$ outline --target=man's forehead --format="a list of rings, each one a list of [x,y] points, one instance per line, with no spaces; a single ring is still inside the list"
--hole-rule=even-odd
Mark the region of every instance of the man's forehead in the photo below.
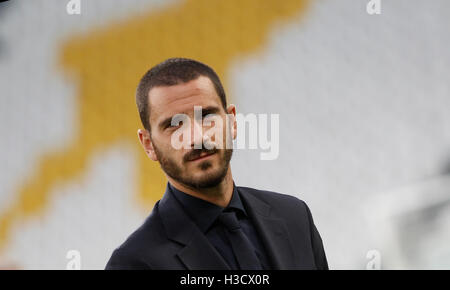
[[[158,115],[169,114],[172,112],[181,113],[187,113],[193,110],[195,106],[206,106],[217,105],[220,103],[220,99],[216,92],[212,82],[206,77],[202,76],[186,83],[179,84],[172,86],[167,86],[155,87],[150,90],[149,95],[150,110],[151,110],[150,116],[153,120],[153,116],[157,119]]]

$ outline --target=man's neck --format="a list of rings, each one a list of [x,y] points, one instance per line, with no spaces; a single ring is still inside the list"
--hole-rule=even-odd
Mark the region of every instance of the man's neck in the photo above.
[[[195,189],[184,185],[176,181],[168,176],[167,177],[171,185],[177,189],[185,193],[204,200],[225,208],[229,203],[231,199],[233,191],[233,180],[231,172],[231,168],[229,166],[227,174],[220,184],[214,187],[209,188]]]

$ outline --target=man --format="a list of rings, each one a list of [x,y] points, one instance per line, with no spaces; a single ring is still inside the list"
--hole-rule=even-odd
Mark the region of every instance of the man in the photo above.
[[[138,229],[118,248],[113,253],[105,269],[228,269],[232,270],[305,269],[328,269],[321,238],[315,226],[309,209],[303,201],[289,195],[235,186],[229,164],[232,154],[229,137],[235,139],[237,134],[236,109],[234,105],[227,106],[224,89],[216,73],[206,65],[194,60],[173,57],[155,66],[144,75],[137,88],[136,101],[144,129],[138,130],[138,137],[146,153],[151,160],[159,162],[168,180],[166,191],[142,226]],[[213,136],[209,133],[217,123],[222,125],[216,132],[222,133]],[[198,116],[196,108],[201,108],[202,115]],[[185,144],[182,148],[175,143]],[[179,116],[185,117],[176,121]]]

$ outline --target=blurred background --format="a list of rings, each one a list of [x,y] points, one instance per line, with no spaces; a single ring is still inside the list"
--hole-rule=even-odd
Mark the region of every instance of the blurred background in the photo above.
[[[189,57],[205,62],[215,69],[225,84],[229,102],[236,104],[238,113],[274,113],[280,116],[280,154],[275,161],[260,160],[261,150],[236,150],[231,164],[236,184],[291,194],[307,202],[323,240],[331,269],[365,269],[369,267],[385,269],[450,269],[450,8],[448,0],[381,0],[381,14],[369,15],[366,10],[367,0],[197,0],[81,0],[80,14],[67,14],[68,0],[12,0],[0,4],[0,268],[31,269],[65,269],[69,260],[66,255],[71,249],[81,253],[81,269],[103,269],[113,250],[141,224],[163,192],[166,182],[158,165],[148,159],[139,145],[136,132],[141,127],[134,99],[134,92],[140,77],[152,66],[169,57]]]

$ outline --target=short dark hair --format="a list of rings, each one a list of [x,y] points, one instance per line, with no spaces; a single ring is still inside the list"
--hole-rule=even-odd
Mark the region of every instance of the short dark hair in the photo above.
[[[153,87],[164,86],[171,86],[191,81],[196,79],[201,76],[205,76],[209,78],[213,84],[225,110],[226,110],[226,97],[224,89],[218,76],[212,68],[198,61],[185,58],[170,58],[153,67],[141,78],[136,91],[136,102],[142,124],[146,130],[150,131],[150,124],[149,119],[150,115],[149,92]]]

